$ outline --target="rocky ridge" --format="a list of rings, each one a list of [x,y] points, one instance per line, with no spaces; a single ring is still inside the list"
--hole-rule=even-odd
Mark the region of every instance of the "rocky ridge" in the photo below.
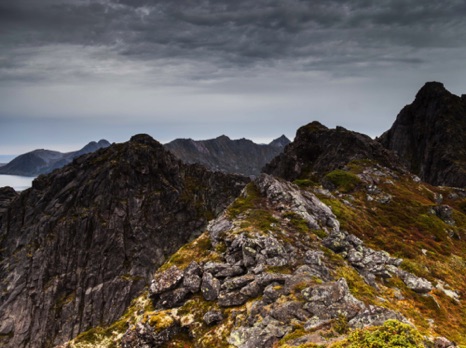
[[[356,160],[372,160],[386,167],[399,169],[402,167],[394,154],[387,150],[376,141],[363,134],[347,130],[341,126],[334,129],[330,129],[315,121],[298,129],[295,139],[282,153],[265,166],[264,172],[273,175],[292,181],[299,178],[311,178],[318,180],[331,171],[343,168],[348,162]]]
[[[110,143],[106,140],[103,139],[98,142],[93,141],[89,143],[80,150],[66,153],[55,151],[40,149],[23,154],[16,157],[8,163],[0,167],[0,174],[27,176],[34,177],[43,174],[49,173],[54,170],[62,167],[72,162],[73,159],[85,154],[91,153],[103,148],[110,146]]]
[[[180,250],[156,273],[146,299],[151,299],[151,308],[119,324],[124,330],[117,336],[110,334],[106,339],[126,347],[156,347],[168,344],[201,347],[222,346],[249,347],[295,346],[315,344],[338,347],[352,337],[348,333],[376,325],[398,325],[411,333],[413,323],[419,324],[419,318],[404,306],[408,297],[415,303],[435,302],[441,309],[448,303],[433,282],[406,269],[406,261],[383,250],[370,247],[359,237],[341,228],[348,223],[340,220],[330,207],[337,208],[334,201],[343,202],[351,210],[357,201],[352,195],[326,190],[321,187],[302,189],[295,185],[264,174],[247,187],[236,201],[222,214],[210,223],[206,232],[193,243]],[[398,199],[394,193],[388,202],[369,199],[384,195],[385,184],[395,186],[395,180],[401,180],[405,173],[397,173],[382,167],[366,167],[358,174],[364,185],[361,193],[370,208],[388,206]],[[82,347],[86,339],[95,338],[95,332],[90,332],[87,336],[70,343],[68,347]],[[454,346],[452,342],[444,338],[431,337],[430,342],[445,342],[445,347]],[[420,345],[428,339],[413,333],[413,340]],[[462,299],[458,299],[456,311],[463,309]],[[413,178],[408,175],[405,180],[412,183]],[[330,200],[331,205],[324,204],[324,200]],[[201,256],[193,259],[193,253]]]
[[[0,221],[0,342],[1,347],[51,347],[68,340],[82,332],[98,325],[107,325],[123,314],[132,299],[138,296],[148,283],[153,269],[158,267],[178,248],[202,232],[208,220],[214,217],[237,196],[248,180],[244,177],[209,172],[199,165],[185,165],[164,149],[162,145],[146,135],[136,135],[127,143],[113,145],[105,149],[75,159],[71,164],[48,175],[42,175],[34,181],[32,187],[16,197],[9,191]]]
[[[466,95],[456,96],[445,89],[444,85],[438,82],[428,82],[419,90],[413,103],[404,107],[400,112],[391,128],[378,139],[383,146],[396,152],[410,170],[417,175],[424,181],[436,185],[442,185],[466,188]]]
[[[213,171],[220,171],[228,173],[235,173],[247,176],[255,176],[259,175],[263,167],[283,150],[290,142],[284,135],[274,140],[269,144],[257,144],[247,139],[232,140],[224,135],[214,139],[197,141],[190,139],[177,139],[169,143],[165,144],[165,147],[176,156],[186,163],[198,163],[203,165]]]

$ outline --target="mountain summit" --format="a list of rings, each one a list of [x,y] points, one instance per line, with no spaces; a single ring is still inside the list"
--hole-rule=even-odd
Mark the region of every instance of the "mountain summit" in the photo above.
[[[285,151],[274,159],[264,168],[264,172],[270,174],[290,180],[305,178],[311,178],[318,179],[328,172],[337,169],[341,169],[349,162],[353,160],[364,159],[368,159],[376,161],[389,168],[398,168],[400,166],[395,156],[378,143],[366,135],[348,130],[342,127],[337,127],[334,129],[330,129],[315,121],[298,129],[294,142],[285,148]]]
[[[428,82],[418,92],[413,103],[404,107],[398,115],[392,127],[379,138],[380,143],[387,148],[396,152],[405,163],[409,169],[423,180],[434,185],[443,185],[461,187],[466,187],[466,94],[459,97],[446,90],[443,84],[438,82]]]

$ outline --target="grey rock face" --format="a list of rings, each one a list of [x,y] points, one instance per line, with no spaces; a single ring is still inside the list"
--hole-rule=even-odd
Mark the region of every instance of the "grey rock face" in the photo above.
[[[276,139],[267,145],[263,144],[256,144],[251,141],[246,139],[232,140],[225,136],[221,136],[215,139],[199,141],[189,139],[177,139],[165,145],[165,148],[186,163],[196,163],[201,164],[210,170],[241,174],[247,176],[255,176],[260,174],[262,168],[271,160],[283,151],[283,149],[291,142],[284,136]]]
[[[176,250],[204,229],[208,219],[222,211],[240,192],[248,180],[242,177],[210,172],[197,165],[184,165],[149,136],[138,135],[126,143],[114,145],[100,151],[80,157],[71,164],[50,174],[37,178],[31,188],[9,203],[1,218],[0,235],[0,318],[3,331],[11,331],[0,339],[1,347],[52,347],[70,339],[92,327],[108,325],[121,316],[133,298],[137,296],[150,281],[153,270],[159,266]],[[182,293],[175,292],[176,298]]]
[[[0,228],[2,219],[1,217],[3,213],[7,212],[9,204],[16,198],[20,195],[12,188],[10,187],[1,187],[0,190]]]
[[[238,348],[247,348],[270,347],[276,339],[282,337],[292,329],[288,326],[283,326],[280,322],[270,317],[266,317],[264,320],[251,327],[242,327],[236,330],[234,330],[228,338],[228,342]]]
[[[400,112],[391,128],[378,139],[382,145],[391,150],[395,151],[413,173],[417,175],[424,181],[436,185],[441,185],[461,187],[466,187],[466,99],[452,94],[439,82],[428,82],[419,90],[413,103],[404,107]]]
[[[403,281],[407,286],[409,288],[416,292],[421,293],[426,293],[430,292],[433,288],[433,287],[432,283],[427,280],[423,278],[418,277],[408,272],[401,270],[397,270],[396,273]]]

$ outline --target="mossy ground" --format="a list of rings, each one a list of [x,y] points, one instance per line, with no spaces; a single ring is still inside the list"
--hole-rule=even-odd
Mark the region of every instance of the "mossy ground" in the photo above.
[[[347,197],[342,191],[333,198],[321,196],[322,201],[329,205],[340,221],[342,228],[362,239],[370,247],[377,250],[387,250],[391,255],[405,259],[400,267],[406,270],[429,280],[435,285],[440,280],[446,283],[459,294],[466,295],[466,219],[463,209],[463,200],[450,198],[452,189],[443,187],[433,187],[427,184],[413,181],[409,175],[401,175],[397,178],[376,178],[379,182],[378,187],[383,193],[390,195],[391,199],[387,204],[368,199],[368,193],[363,185],[351,192],[351,204],[344,203],[343,199]],[[435,336],[445,336],[461,344],[466,344],[466,307],[463,299],[456,301],[437,289],[427,295],[419,295],[408,289],[404,284],[393,279],[385,280],[379,279],[380,283],[385,285],[377,293],[373,291],[361,292],[366,287],[356,286],[349,281],[351,289],[357,298],[358,293],[366,302],[375,296],[384,297],[389,301],[384,306],[399,311],[413,322],[423,334]],[[452,226],[443,221],[432,212],[432,207],[439,203],[434,200],[443,195],[442,204],[449,205],[453,210],[452,216],[456,223]],[[349,166],[349,171],[356,175],[364,171],[365,163]],[[404,299],[400,300],[390,295],[391,288],[399,288]],[[344,278],[352,279],[347,274]]]

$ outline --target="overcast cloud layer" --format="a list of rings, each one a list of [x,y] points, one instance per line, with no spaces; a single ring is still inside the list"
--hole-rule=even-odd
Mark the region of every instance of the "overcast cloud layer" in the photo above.
[[[435,80],[443,82],[448,90],[456,94],[466,93],[466,46],[466,3],[462,0],[443,1],[393,0],[366,1],[232,0],[194,1],[168,0],[151,1],[143,0],[14,0],[0,0],[0,154],[20,153],[39,147],[69,150],[77,148],[92,140],[126,141],[132,134],[145,132],[164,142],[180,137],[211,138],[225,133],[233,138],[244,137],[265,141],[285,134],[292,138],[297,128],[313,120],[318,120],[330,127],[339,125],[374,136],[389,128],[401,108],[412,101],[418,89],[427,81]]]

